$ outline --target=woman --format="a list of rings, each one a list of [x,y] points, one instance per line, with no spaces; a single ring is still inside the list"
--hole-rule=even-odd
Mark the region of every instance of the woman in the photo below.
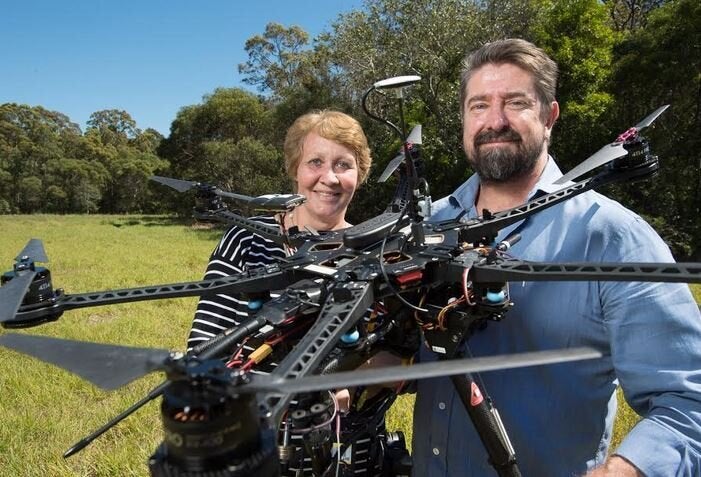
[[[351,226],[346,220],[347,208],[356,190],[367,178],[371,164],[371,158],[367,140],[359,123],[344,113],[326,110],[306,114],[298,118],[288,130],[284,145],[285,166],[296,193],[304,195],[308,200],[292,212],[275,217],[255,217],[259,222],[287,229],[326,231],[342,229]],[[342,424],[342,443],[344,436],[354,444],[343,456],[348,463],[343,475],[367,476],[382,475],[383,455],[381,439],[386,433],[384,426],[384,412],[394,399],[393,392],[374,398],[360,408],[353,408]],[[205,278],[216,278],[242,272],[247,269],[271,264],[293,252],[238,226],[234,226],[227,230],[211,257]],[[248,302],[241,297],[218,294],[214,297],[200,299],[188,342],[189,349],[240,323],[247,316]],[[301,445],[302,434],[291,437],[298,450],[283,469],[283,475],[311,475],[311,464]],[[256,347],[247,341],[235,358],[236,363],[245,362],[246,356]],[[253,371],[270,371],[273,366],[257,366]],[[354,423],[354,412],[358,417]]]
[[[292,212],[278,217],[253,217],[257,221],[269,225],[281,224],[288,230],[295,227],[302,231],[308,228],[320,231],[343,229],[350,226],[345,217],[348,206],[358,186],[366,180],[371,164],[371,158],[367,140],[359,123],[353,118],[341,112],[327,110],[305,114],[298,118],[288,130],[284,145],[285,168],[292,181],[295,192],[306,197],[307,201]],[[233,226],[226,231],[212,255],[204,279],[216,278],[240,273],[247,269],[272,264],[291,252],[268,240],[241,227]],[[247,301],[221,294],[212,299],[200,299],[188,341],[188,349],[209,339],[226,329],[238,325],[247,314]]]

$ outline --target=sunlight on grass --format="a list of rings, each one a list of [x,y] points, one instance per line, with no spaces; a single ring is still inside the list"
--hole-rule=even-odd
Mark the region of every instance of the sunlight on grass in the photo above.
[[[136,401],[162,380],[160,376],[148,376],[116,392],[104,392],[57,368],[3,349],[0,354],[4,366],[0,377],[2,425],[0,429],[1,476],[85,476],[148,475],[146,462],[163,438],[159,420],[158,403],[150,403],[99,438],[85,450],[67,460],[61,457],[65,450]],[[202,276],[210,253],[221,234],[221,230],[195,229],[166,217],[118,216],[37,216],[0,216],[2,239],[0,262],[7,269],[30,238],[42,238],[48,258],[54,288],[64,288],[68,294],[196,280]],[[99,342],[183,350],[197,298],[184,298],[99,307],[66,312],[57,322],[20,332]]]

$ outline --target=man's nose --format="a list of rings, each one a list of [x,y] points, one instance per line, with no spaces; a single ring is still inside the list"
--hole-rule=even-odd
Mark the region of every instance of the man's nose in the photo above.
[[[509,122],[505,112],[504,108],[500,106],[494,106],[489,108],[486,120],[486,126],[495,131],[500,131],[507,128],[509,126]]]

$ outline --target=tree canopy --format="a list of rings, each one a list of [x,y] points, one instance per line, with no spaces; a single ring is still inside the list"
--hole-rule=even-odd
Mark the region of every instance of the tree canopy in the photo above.
[[[328,30],[314,39],[299,26],[272,23],[244,44],[249,60],[237,66],[245,84],[256,89],[256,93],[239,88],[218,88],[204,96],[200,104],[181,106],[166,138],[152,129],[141,130],[127,112],[115,109],[94,112],[84,132],[62,113],[14,103],[0,105],[0,213],[189,211],[188,201],[147,184],[147,177],[155,172],[185,179],[211,182],[238,193],[257,194],[291,189],[282,168],[281,146],[286,130],[296,117],[312,109],[333,108],[350,113],[361,121],[369,138],[375,161],[368,184],[357,194],[351,208],[351,220],[357,222],[380,212],[391,194],[393,186],[373,183],[401,142],[388,128],[370,120],[360,109],[360,97],[374,82],[392,76],[416,74],[423,80],[411,89],[406,102],[407,123],[423,125],[423,153],[433,198],[446,195],[471,173],[462,151],[458,94],[460,71],[465,54],[488,41],[508,37],[523,37],[542,47],[557,61],[561,73],[557,91],[562,115],[556,127],[551,150],[564,170],[571,168],[662,104],[672,105],[649,133],[653,149],[661,158],[662,170],[657,180],[612,189],[607,192],[650,219],[680,258],[701,255],[701,226],[697,219],[701,202],[701,164],[698,156],[701,115],[701,4],[696,0],[575,0],[366,0],[360,9],[340,15]],[[399,115],[393,98],[374,98],[370,104],[374,111],[396,122]]]

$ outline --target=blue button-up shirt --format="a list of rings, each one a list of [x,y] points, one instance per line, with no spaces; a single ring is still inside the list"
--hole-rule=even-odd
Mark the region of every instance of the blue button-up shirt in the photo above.
[[[521,471],[525,477],[566,476],[579,475],[604,462],[608,452],[616,406],[615,388],[620,385],[628,402],[643,418],[614,452],[630,460],[648,476],[701,476],[701,315],[686,284],[592,281],[588,282],[511,282],[510,295],[514,305],[501,323],[491,323],[467,341],[473,355],[479,356],[583,346],[595,347],[605,356],[601,359],[486,373],[481,375],[487,392],[493,399],[512,442]],[[514,257],[531,261],[566,262],[672,262],[670,250],[644,220],[615,202],[591,190],[501,230],[497,241],[502,240],[518,227],[522,238],[509,252]],[[415,476],[493,476],[495,472],[463,406],[448,378],[419,381],[414,419],[413,451]],[[432,220],[451,219],[466,210],[468,219],[478,215],[474,205],[479,188],[479,177],[473,176],[453,193],[435,204]],[[551,184],[562,175],[551,157],[529,199],[539,191],[549,193],[560,188]]]

